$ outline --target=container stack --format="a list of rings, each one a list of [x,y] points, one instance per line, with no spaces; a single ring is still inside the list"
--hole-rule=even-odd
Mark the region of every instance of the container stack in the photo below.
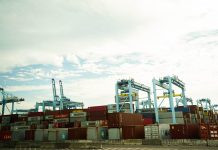
[[[109,138],[110,140],[123,139],[140,139],[144,138],[144,133],[143,118],[141,114],[137,114],[121,113],[110,113],[112,114],[108,114],[108,130]]]
[[[30,112],[26,114],[17,114],[0,116],[0,141],[29,141],[44,142],[42,141],[56,142],[68,140],[107,140],[136,139],[156,140],[169,139],[203,139],[218,140],[218,133],[217,114],[212,111],[207,111],[202,108],[195,105],[191,105],[186,108],[182,106],[176,107],[175,110],[177,124],[172,124],[172,111],[168,108],[159,108],[159,114],[160,124],[155,124],[155,115],[154,110],[150,109],[149,110],[137,111],[137,113],[126,113],[130,110],[129,104],[122,105],[123,112],[115,113],[116,105],[114,104],[104,106],[93,106],[86,109],[72,109],[40,112]]]

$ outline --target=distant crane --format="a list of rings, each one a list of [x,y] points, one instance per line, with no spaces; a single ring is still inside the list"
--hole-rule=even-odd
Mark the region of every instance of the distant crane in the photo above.
[[[13,114],[14,110],[14,103],[16,102],[20,102],[25,100],[23,98],[19,98],[15,96],[14,96],[10,93],[6,92],[3,88],[0,88],[0,92],[2,95],[2,101],[0,101],[0,105],[2,105],[2,115],[6,114],[5,113],[5,107],[7,107],[7,105],[5,104],[12,103],[12,105],[11,112],[9,113]]]
[[[58,102],[59,97],[56,93],[56,87],[54,78],[52,78],[52,84],[53,98],[53,110],[57,109],[56,108],[56,106]]]
[[[197,105],[203,107],[204,110],[208,110],[207,111],[212,109],[211,102],[212,101],[208,98],[203,98],[198,100],[197,101]]]

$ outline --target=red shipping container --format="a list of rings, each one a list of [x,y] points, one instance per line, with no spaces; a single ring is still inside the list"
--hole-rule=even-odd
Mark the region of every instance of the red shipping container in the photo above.
[[[174,125],[170,125],[170,130],[171,138],[174,139],[186,139],[187,138],[186,129],[184,124],[172,124]]]
[[[199,135],[200,139],[208,139],[209,138],[209,134],[208,125],[206,124],[199,124]]]
[[[143,121],[143,125],[147,125],[155,123],[153,122],[155,121],[151,118],[144,118]]]
[[[87,138],[87,128],[69,128],[68,131],[68,140],[86,140]]]
[[[199,139],[199,133],[198,135],[199,127],[197,124],[187,124],[186,126],[186,130],[187,138],[190,139]]]
[[[47,110],[46,112],[45,110],[45,115],[53,115],[60,114],[60,111],[58,110],[53,111]]]
[[[125,139],[144,139],[144,126],[123,126],[122,129],[122,138]]]
[[[60,114],[68,114],[69,115],[72,111],[72,109],[63,109],[65,110],[60,110]]]
[[[209,139],[216,140],[218,139],[218,125],[216,124],[208,124],[209,135]]]
[[[107,111],[107,106],[103,105],[104,106],[94,106],[88,107],[88,111],[90,112],[91,111]]]
[[[190,106],[186,106],[191,110],[189,111],[193,114],[196,114],[199,110],[197,105],[188,105]]]
[[[40,116],[44,116],[44,112],[29,112],[28,115],[28,117],[35,117]]]
[[[171,127],[170,128],[171,138],[174,139],[197,139],[199,138],[199,134],[198,133],[199,129],[198,125],[194,124],[173,124],[169,126]]]
[[[108,127],[111,128],[119,128],[123,126],[130,126],[139,125],[143,125],[143,119],[141,114],[137,114],[125,113],[109,113],[108,116]]]
[[[107,120],[107,113],[108,115],[107,111],[103,110],[104,111],[92,111],[88,112],[88,121],[92,121],[103,120]]]
[[[55,120],[56,119],[63,118],[69,118],[69,114],[58,114],[54,115]]]
[[[0,141],[11,141],[12,134],[11,131],[0,131]]]
[[[49,123],[49,121],[42,121],[42,125],[43,127],[41,128],[45,129],[48,129]]]
[[[18,114],[14,114],[12,115],[11,116],[11,121],[9,122],[13,123],[18,121]]]
[[[34,140],[35,134],[35,130],[26,130],[25,133],[25,140],[32,141]]]

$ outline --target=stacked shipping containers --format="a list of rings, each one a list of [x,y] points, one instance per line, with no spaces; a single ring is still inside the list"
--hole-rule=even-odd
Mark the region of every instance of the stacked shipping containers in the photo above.
[[[144,132],[143,119],[141,114],[120,113],[119,113],[112,113],[108,114],[108,123],[109,131],[108,129],[109,139],[142,139],[144,136]]]
[[[194,138],[198,139],[218,139],[217,113],[216,115],[211,111],[206,111],[201,107],[197,107],[196,105],[192,105],[185,108],[181,106],[175,108],[177,124],[171,124],[172,120],[172,113],[169,108],[163,108],[160,113],[160,124],[154,124],[155,114],[152,110],[139,112],[134,114],[126,113],[129,109],[129,104],[123,105],[124,113],[115,113],[116,104],[104,106],[93,106],[86,109],[80,109],[49,111],[44,112],[46,113],[38,112],[31,112],[27,114],[17,115],[8,115],[0,116],[0,141],[19,141],[24,140],[33,141],[61,141],[69,139],[70,140],[86,140],[84,139],[93,140],[120,139],[165,139],[169,138],[178,139],[190,139]]]

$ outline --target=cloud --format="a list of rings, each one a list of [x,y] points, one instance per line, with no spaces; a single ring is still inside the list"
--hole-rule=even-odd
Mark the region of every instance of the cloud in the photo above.
[[[114,89],[114,84],[117,79],[133,77],[137,81],[145,84],[151,86],[151,79],[154,77],[158,78],[167,75],[176,74],[186,82],[188,96],[196,98],[207,96],[215,100],[217,96],[216,91],[207,89],[216,89],[218,70],[216,66],[218,54],[217,51],[217,31],[218,21],[216,20],[218,11],[216,7],[218,2],[212,0],[209,2],[202,0],[180,1],[182,0],[168,1],[157,0],[153,1],[146,0],[104,1],[49,1],[27,1],[15,2],[1,1],[0,10],[0,41],[1,63],[5,65],[0,65],[0,80],[11,80],[9,89],[16,93],[16,91],[29,91],[46,90],[44,83],[53,77],[67,82],[66,87],[67,93],[74,98],[78,99],[82,99],[89,104],[99,104],[113,101]],[[49,96],[43,93],[40,99]],[[16,81],[20,81],[18,86]],[[39,86],[33,82],[38,82]]]

